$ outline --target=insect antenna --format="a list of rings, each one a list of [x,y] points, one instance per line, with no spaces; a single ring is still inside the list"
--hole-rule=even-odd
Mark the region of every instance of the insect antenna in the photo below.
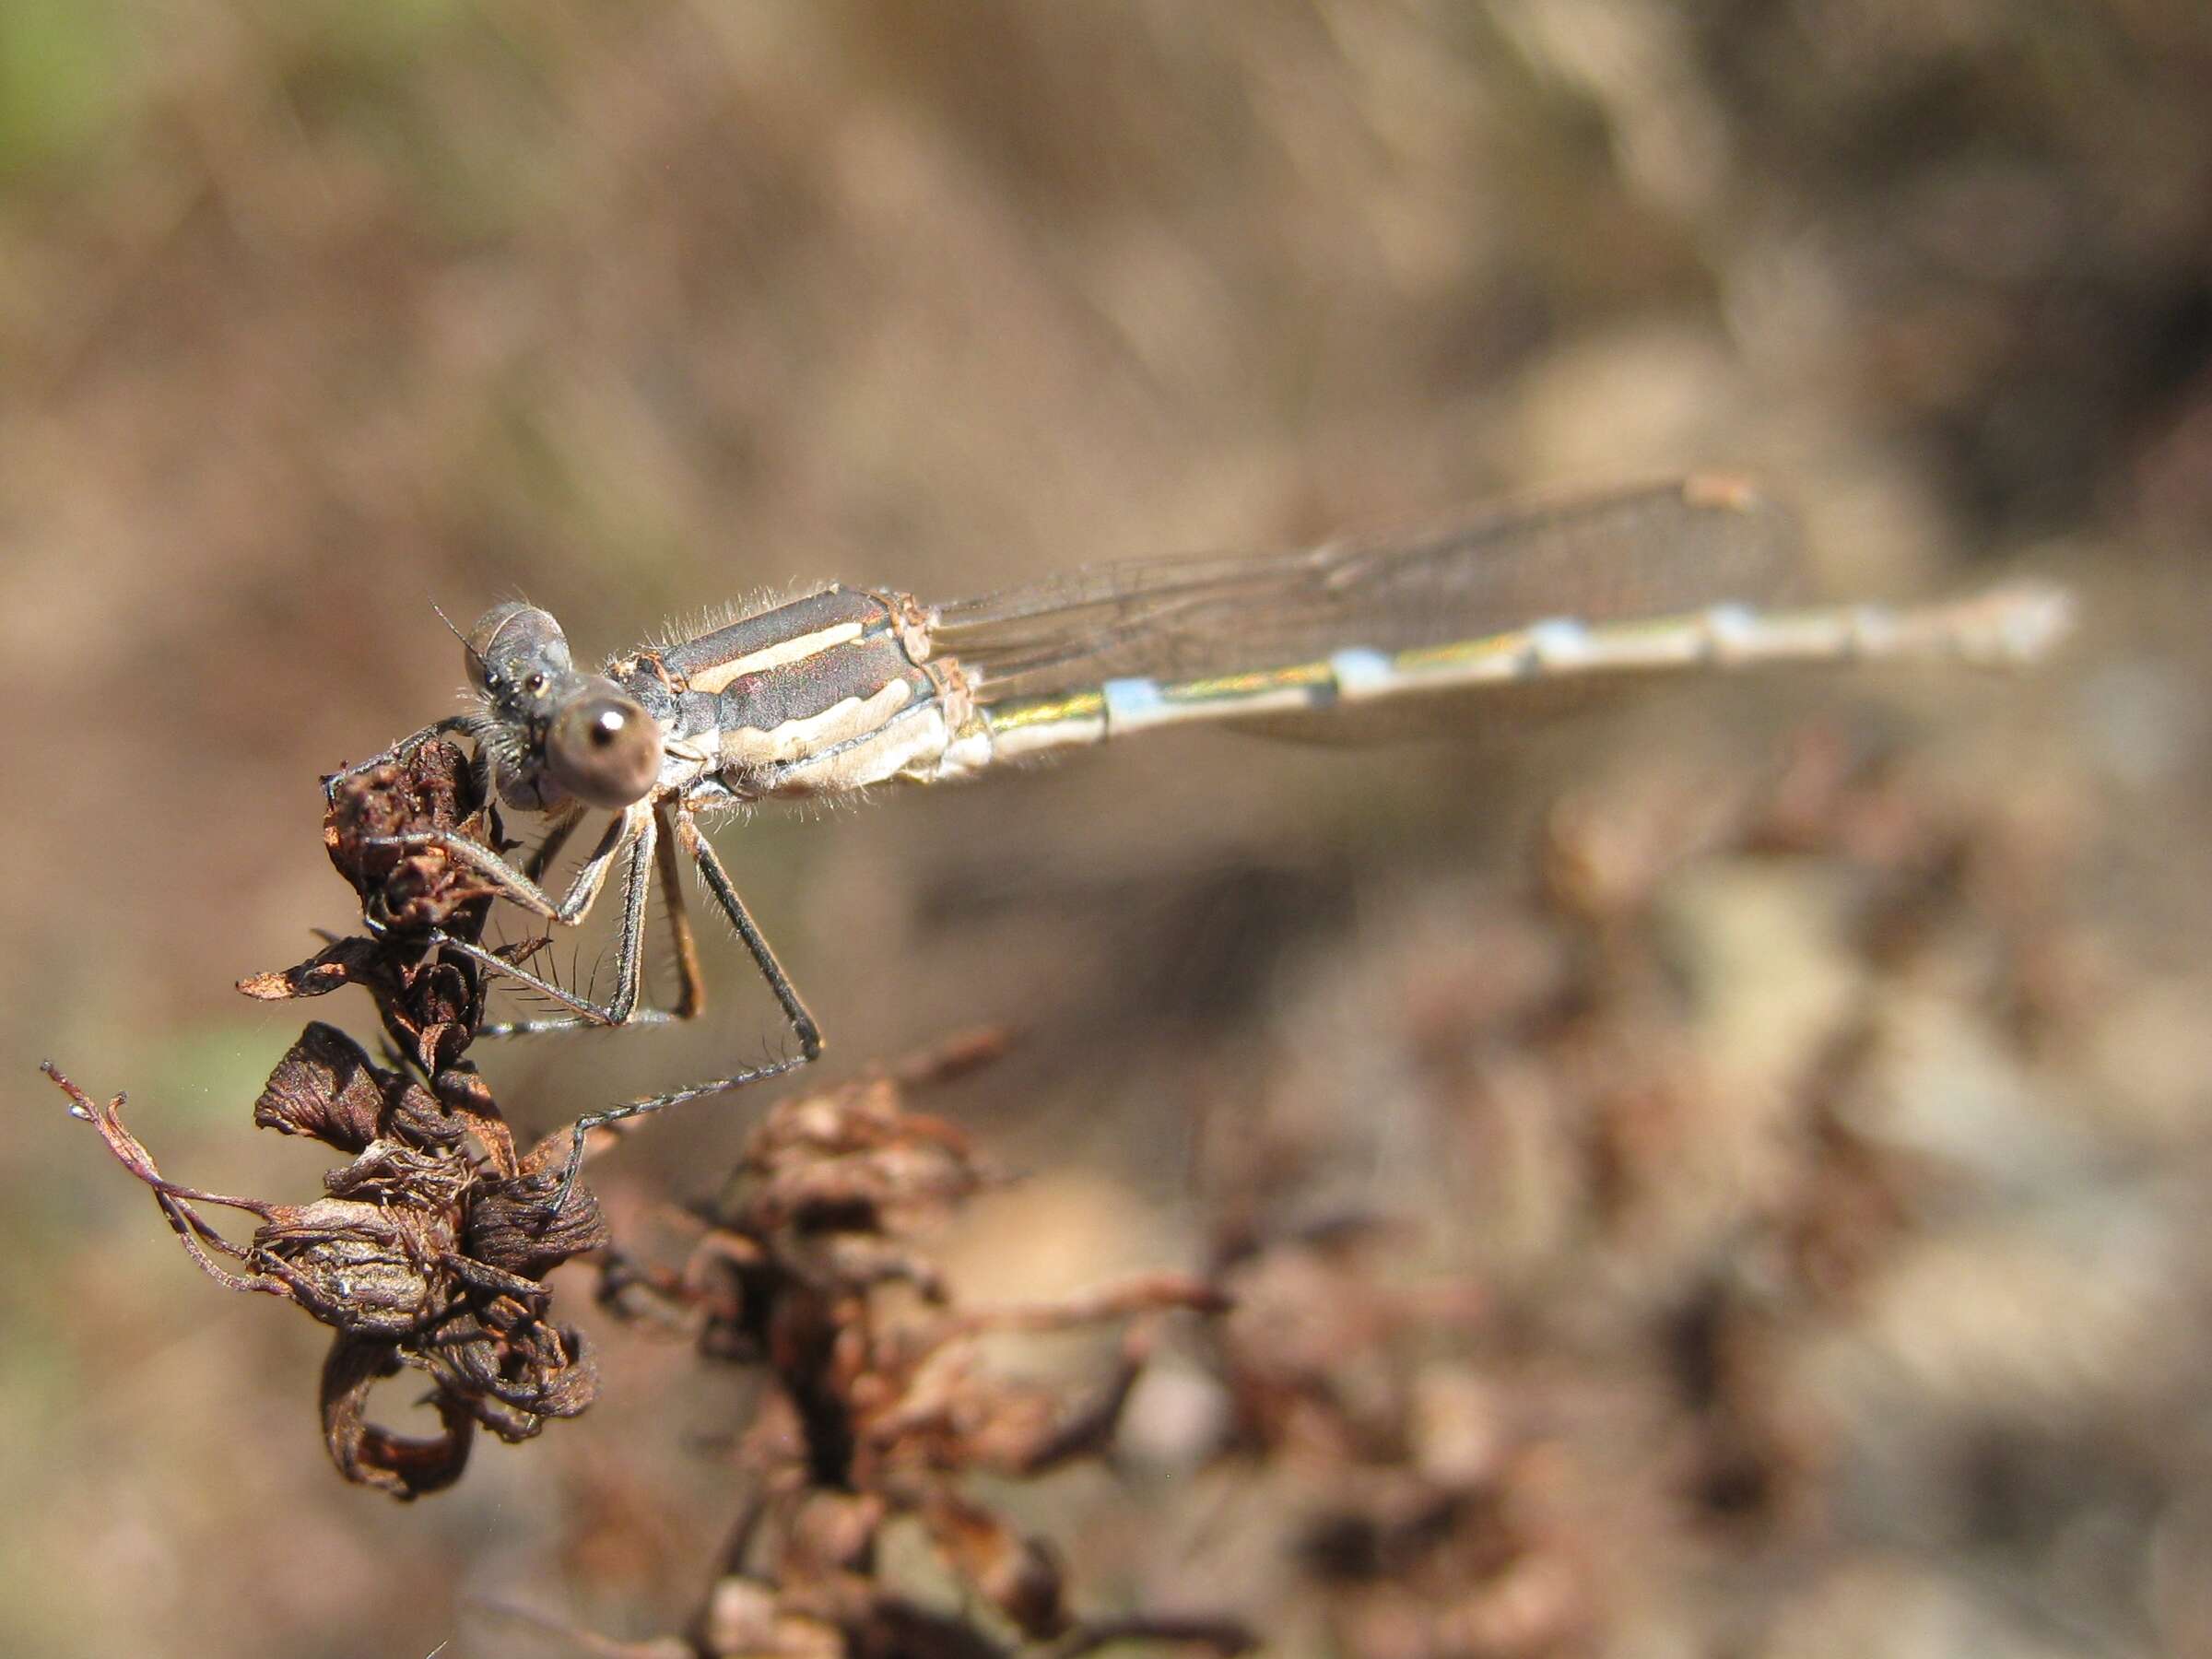
[[[469,637],[459,629],[432,597],[428,602],[434,614],[462,645],[465,656],[477,671],[480,679],[488,674],[488,666],[484,658],[474,646]]]

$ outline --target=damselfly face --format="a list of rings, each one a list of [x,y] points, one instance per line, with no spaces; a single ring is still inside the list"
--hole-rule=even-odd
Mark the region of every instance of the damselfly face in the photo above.
[[[479,620],[465,643],[469,670],[486,706],[485,735],[502,799],[518,809],[548,811],[571,800],[592,807],[619,810],[647,797],[658,777],[663,753],[662,728],[646,711],[605,677],[576,672],[563,631],[548,613],[515,600],[495,606]]]

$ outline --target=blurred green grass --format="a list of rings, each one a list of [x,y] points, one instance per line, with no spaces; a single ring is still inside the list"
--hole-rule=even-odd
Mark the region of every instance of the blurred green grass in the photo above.
[[[131,99],[127,31],[119,8],[92,0],[27,0],[0,11],[0,180],[18,179],[42,168],[63,177],[88,165],[88,155],[127,109]]]

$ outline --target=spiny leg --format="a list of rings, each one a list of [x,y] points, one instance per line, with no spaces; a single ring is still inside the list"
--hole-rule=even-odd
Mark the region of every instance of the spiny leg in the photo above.
[[[438,932],[432,941],[547,996],[573,1011],[571,1018],[512,1022],[484,1027],[477,1036],[495,1037],[537,1034],[582,1028],[666,1023],[673,1016],[666,1011],[638,1007],[642,982],[644,917],[651,892],[655,848],[659,841],[655,814],[634,807],[617,827],[625,830],[634,818],[636,832],[629,836],[621,921],[617,942],[617,983],[613,996],[604,1005],[594,1003],[524,967],[472,943]]]
[[[591,1130],[789,1073],[818,1059],[824,1045],[819,1029],[747,912],[723,865],[688,811],[678,806],[668,816],[676,835],[689,854],[716,903],[735,928],[800,1042],[800,1053],[718,1078],[623,1103],[581,1117],[573,1126],[571,1151],[551,1212],[558,1215],[565,1206],[582,1163],[586,1137]]]
[[[642,803],[626,809],[611,822],[597,846],[580,868],[567,894],[557,903],[533,878],[490,848],[455,831],[441,830],[361,839],[361,846],[410,853],[435,850],[490,882],[500,895],[539,916],[563,925],[576,925],[585,918],[605,885],[614,860],[625,846],[652,829],[653,810]],[[556,831],[565,840],[569,829],[556,825]]]
[[[683,873],[677,862],[676,835],[665,816],[650,841],[678,969],[679,987],[676,1006],[666,1009],[634,1006],[641,987],[642,950],[638,951],[636,963],[627,967],[618,961],[618,975],[632,975],[631,1012],[619,1021],[608,1018],[620,998],[603,1008],[552,981],[458,939],[441,938],[440,942],[571,1009],[571,1017],[502,1022],[481,1028],[477,1036],[492,1039],[556,1033],[611,1025],[656,1026],[694,1018],[704,1006],[704,980],[684,890]],[[634,886],[641,881],[641,865],[635,852],[628,880]],[[570,826],[556,825],[553,834],[562,835]]]
[[[615,995],[604,1006],[465,939],[438,937],[442,945],[571,1008],[571,1017],[560,1019],[512,1019],[477,1030],[477,1038],[538,1038],[557,1030],[581,1030],[589,1027],[658,1027],[674,1019],[692,1019],[706,1004],[706,976],[699,971],[699,947],[684,897],[684,871],[677,863],[677,841],[667,816],[658,813],[632,844],[621,912],[625,914],[615,965]],[[643,912],[652,881],[645,865],[650,851],[668,917],[668,935],[675,944],[679,985],[674,1008],[641,1008],[636,1006],[643,988]],[[575,818],[554,825],[547,839],[554,851],[575,825]]]
[[[654,850],[668,924],[680,982],[676,1006],[668,1011],[676,1019],[696,1018],[705,1006],[705,979],[685,895],[683,871],[677,861],[678,845],[675,823],[663,810]]]
[[[580,804],[571,803],[555,815],[535,845],[530,849],[519,866],[523,874],[542,888],[546,873],[585,818],[585,810]],[[501,1025],[477,1034],[511,1035],[511,1028]],[[548,934],[538,941],[538,947],[549,946],[551,937]]]
[[[687,808],[677,806],[670,815],[678,839],[700,873],[717,904],[735,927],[799,1041],[804,1060],[818,1058],[824,1043],[818,1027],[796,993],[775,956],[751,918],[712,848]]]

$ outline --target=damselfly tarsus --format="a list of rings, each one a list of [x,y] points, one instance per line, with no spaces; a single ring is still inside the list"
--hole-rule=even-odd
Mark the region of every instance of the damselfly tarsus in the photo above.
[[[2026,582],[1930,606],[1780,607],[1797,570],[1789,516],[1738,479],[1703,477],[1487,510],[1422,533],[1338,542],[1291,554],[1171,559],[1105,565],[970,600],[930,606],[899,592],[831,586],[579,672],[554,618],[517,601],[487,613],[465,643],[481,705],[405,739],[395,755],[443,730],[473,733],[506,806],[548,816],[546,838],[520,867],[486,846],[451,834],[400,837],[395,847],[440,847],[532,913],[566,926],[582,922],[618,864],[625,873],[613,995],[598,1004],[460,940],[439,941],[554,997],[571,1015],[492,1029],[501,1033],[665,1021],[699,1011],[702,986],[675,851],[688,856],[769,983],[800,1047],[787,1058],[594,1113],[576,1125],[570,1175],[590,1128],[794,1069],[819,1054],[821,1033],[752,920],[699,824],[700,815],[767,799],[844,795],[889,782],[934,782],[1159,726],[1206,720],[1326,735],[1509,719],[1640,678],[1690,670],[1920,658],[2000,665],[2032,660],[2065,629],[2069,603],[2059,589]],[[677,950],[682,990],[672,1009],[641,1006],[643,922],[657,864]],[[594,808],[616,815],[560,898],[539,885],[549,862]]]

